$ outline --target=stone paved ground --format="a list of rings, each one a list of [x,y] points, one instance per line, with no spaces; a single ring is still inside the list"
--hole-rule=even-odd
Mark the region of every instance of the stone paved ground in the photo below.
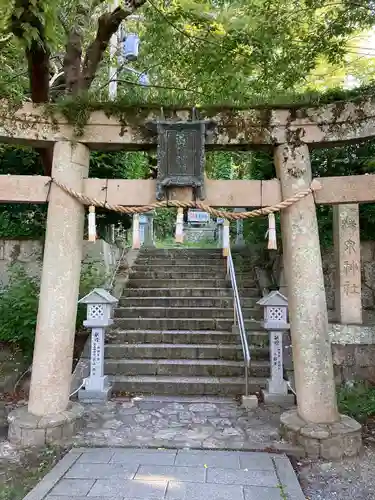
[[[260,407],[252,412],[243,408],[236,401],[228,398],[207,398],[144,397],[131,400],[117,400],[97,405],[86,405],[85,422],[83,430],[75,437],[74,444],[80,446],[127,446],[181,448],[187,447],[194,448],[260,450],[274,447],[288,452],[288,445],[280,441],[278,432],[280,407]]]
[[[281,408],[274,407],[261,407],[250,413],[243,409],[233,400],[205,398],[193,399],[179,398],[179,400],[165,398],[161,401],[157,398],[145,398],[133,401],[125,400],[113,401],[103,405],[86,407],[87,422],[84,429],[76,436],[75,445],[82,443],[86,446],[113,446],[184,448],[222,448],[235,450],[248,449],[254,450],[267,449],[270,443],[275,447],[283,449],[284,443],[278,441],[277,433]],[[368,443],[365,438],[366,447],[363,454],[359,457],[339,463],[318,461],[298,460],[295,464],[298,471],[304,493],[309,500],[346,500],[350,498],[365,500],[375,500],[375,449],[374,442]],[[0,434],[0,498],[2,498],[1,483],[2,475],[14,475],[10,471],[14,469],[15,477],[22,479],[22,474],[28,476],[30,467],[27,457],[23,457],[19,450],[7,442],[4,433],[3,440]],[[26,500],[40,500],[34,496]],[[23,497],[10,497],[18,500]],[[203,439],[197,439],[198,433]]]
[[[98,449],[82,449],[74,449],[60,461],[57,465],[24,500],[82,500],[86,499],[101,500],[239,500],[301,500],[305,498],[300,487],[291,464],[286,456],[263,453],[197,450],[165,450],[104,448]]]
[[[367,500],[374,500],[375,496],[375,451],[374,447],[365,446],[361,456],[351,459],[346,459],[339,462],[335,462],[302,460],[297,463],[301,484],[307,498],[313,500],[346,500],[350,499]]]

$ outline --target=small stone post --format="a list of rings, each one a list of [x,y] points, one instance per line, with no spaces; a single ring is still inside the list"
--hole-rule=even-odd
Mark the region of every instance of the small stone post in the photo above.
[[[333,207],[333,227],[335,258],[336,263],[335,284],[335,307],[337,316],[336,320],[343,324],[362,324],[361,274],[360,238],[359,227],[359,209],[358,204],[340,204]]]
[[[40,446],[72,435],[75,431],[74,422],[79,420],[83,413],[82,405],[69,402],[72,370],[73,351],[84,232],[84,206],[52,182],[49,196],[46,233],[39,303],[28,409],[26,407],[16,410],[9,415],[9,440],[22,446]],[[89,150],[84,144],[67,142],[56,142],[54,148],[52,177],[79,192],[83,192],[83,179],[88,175],[89,163]]]
[[[91,349],[90,376],[84,380],[84,388],[78,392],[79,400],[86,403],[91,402],[100,402],[107,401],[110,395],[112,387],[110,385],[107,376],[104,376],[104,349],[105,329],[113,323],[113,308],[119,301],[105,290],[100,288],[96,288],[78,302],[82,304],[87,304],[87,318],[84,322],[85,327],[92,328],[91,339]]]
[[[216,225],[217,223],[217,245],[219,248],[223,248],[223,227],[224,219],[220,218],[217,218]]]
[[[244,237],[243,234],[243,220],[241,219],[237,219],[236,224],[236,235],[235,246],[236,248],[240,248],[244,247],[245,243]],[[246,210],[243,208],[236,208],[235,207],[234,212],[241,213],[239,212],[243,212]]]
[[[283,333],[289,329],[288,318],[288,299],[278,291],[272,291],[266,296],[256,303],[264,308],[264,320],[262,326],[269,331],[270,343],[271,378],[267,381],[267,390],[262,391],[263,398],[265,403],[278,404],[294,404],[294,395],[289,395],[287,383],[284,379],[283,352]]]
[[[140,239],[140,218],[139,214],[134,214],[133,216],[132,237],[132,248],[135,249],[139,249],[141,244]]]
[[[310,194],[281,211],[281,222],[284,264],[288,290],[289,314],[298,409],[284,413],[281,417],[282,431],[287,438],[302,445],[310,456],[321,456],[327,459],[357,454],[361,446],[361,426],[351,418],[338,415],[331,348],[328,332],[327,309],[314,195]],[[307,145],[299,143],[282,144],[275,149],[276,170],[280,181],[283,200],[295,194],[310,187],[312,179],[309,151]]]
[[[229,220],[225,219],[223,225],[223,256],[226,257],[229,255],[230,243],[230,224]]]
[[[139,217],[139,231],[140,247],[145,246],[145,242],[148,228],[148,218],[146,214],[140,214]]]
[[[183,208],[178,208],[176,219],[175,239],[176,244],[177,243],[183,243],[184,238],[183,223]]]

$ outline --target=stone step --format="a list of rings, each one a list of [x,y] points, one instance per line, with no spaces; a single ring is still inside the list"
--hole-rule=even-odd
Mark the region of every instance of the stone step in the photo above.
[[[117,307],[115,310],[115,318],[140,318],[144,319],[149,318],[195,318],[233,318],[234,314],[232,307],[223,308],[205,307],[135,307]],[[258,320],[262,319],[263,311],[259,308],[242,308],[242,311],[244,319],[251,319]]]
[[[203,377],[239,377],[244,376],[244,361],[203,360],[177,359],[125,359],[121,360],[105,360],[104,373],[107,375],[137,375],[141,376],[146,375],[175,376],[190,377],[188,376]],[[256,377],[269,377],[270,373],[270,366],[268,361],[252,361],[250,369],[250,375]]]
[[[134,330],[190,330],[194,331],[199,330],[211,330],[228,331],[232,329],[233,323],[233,318],[186,318],[116,318],[112,330],[118,328],[123,330],[127,329]],[[244,321],[246,330],[260,330],[262,329],[259,322],[245,319]]]
[[[166,259],[170,258],[175,259],[194,258],[196,257],[208,259],[223,259],[222,249],[152,249],[148,250],[141,250],[137,258],[140,259],[158,259],[162,258]]]
[[[133,288],[143,288],[147,287],[158,288],[169,288],[167,287],[176,288],[214,288],[212,287],[225,288],[227,285],[227,281],[224,279],[149,279],[151,278],[143,279],[138,279],[131,276],[128,283]]]
[[[128,393],[136,395],[140,394],[165,395],[201,395],[232,396],[244,394],[245,388],[245,381],[244,377],[237,377],[233,378],[227,377],[183,377],[161,376],[125,376],[117,375],[108,377],[113,385],[114,392]],[[253,393],[257,392],[266,387],[267,378],[252,378],[249,379],[249,392]]]
[[[116,331],[107,333],[106,338],[107,344],[155,344],[159,343],[172,344],[240,344],[240,339],[239,334],[230,332],[210,330],[204,331],[199,331],[181,330],[177,331],[133,330],[118,330]],[[269,343],[269,337],[267,331],[253,331],[248,334],[248,341],[251,348],[251,356],[255,359],[269,359],[269,348],[267,347]]]
[[[194,279],[184,278],[176,279],[172,278],[164,279],[156,279],[148,277],[149,278],[139,279],[134,276],[130,276],[128,284],[133,288],[207,288],[230,288],[229,282],[224,277],[221,279],[208,279],[200,278]],[[247,280],[243,281],[241,280],[238,284],[239,290],[251,288],[257,291],[257,296],[259,296],[259,290],[256,288],[253,280]]]
[[[197,307],[214,307],[218,308],[225,307],[233,308],[233,300],[232,296],[214,297],[158,297],[122,297],[119,302],[119,307],[188,307],[192,308]],[[249,308],[254,307],[258,299],[259,298],[243,298],[241,301],[242,307]]]
[[[172,287],[157,288],[157,287],[152,288],[146,287],[142,288],[125,288],[122,294],[122,298],[129,297],[145,297],[149,298],[156,297],[181,297],[185,298],[204,297],[232,297],[232,291],[230,287],[202,288],[203,287],[193,288],[180,287],[176,288]],[[253,298],[259,301],[260,297],[260,293],[258,289],[253,287],[254,288],[242,288],[240,291],[240,298]]]
[[[224,258],[220,259],[216,257],[211,259],[201,258],[197,259],[196,257],[192,258],[186,257],[187,258],[179,259],[165,258],[149,259],[137,258],[134,267],[142,267],[147,266],[148,268],[151,264],[153,267],[176,266],[184,266],[188,267],[197,265],[202,266],[216,266],[221,268],[226,266],[226,262]]]
[[[224,261],[212,260],[214,261],[205,261],[204,263],[199,259],[186,259],[177,264],[176,263],[172,263],[168,260],[160,262],[142,262],[136,261],[132,268],[133,269],[142,271],[151,269],[150,268],[163,271],[164,269],[171,270],[176,269],[180,269],[190,271],[195,268],[198,271],[205,271],[209,268],[220,270],[226,270],[226,265]]]
[[[190,271],[182,271],[176,267],[169,271],[155,271],[153,267],[151,267],[146,271],[132,271],[130,274],[130,279],[143,280],[147,279],[166,280],[214,280],[225,280],[226,272],[222,269],[217,271],[206,267],[204,272],[196,272],[193,267]],[[244,277],[249,284],[249,286],[255,286],[255,282],[253,278]]]
[[[174,343],[168,344],[159,343],[153,344],[115,344],[105,344],[105,359],[161,359],[189,359],[194,360],[198,359],[213,360],[220,360],[243,361],[242,345],[238,344],[236,345],[230,344],[178,344]]]

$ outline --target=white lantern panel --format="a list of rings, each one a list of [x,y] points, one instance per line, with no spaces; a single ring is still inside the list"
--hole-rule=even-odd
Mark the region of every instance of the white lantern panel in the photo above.
[[[286,316],[286,308],[284,307],[276,307],[272,306],[267,308],[268,309],[267,314],[268,318],[266,318],[270,321],[280,322],[285,321],[285,323],[287,319]]]
[[[104,308],[104,304],[88,304],[87,313],[87,319],[104,319],[104,315],[105,311]]]

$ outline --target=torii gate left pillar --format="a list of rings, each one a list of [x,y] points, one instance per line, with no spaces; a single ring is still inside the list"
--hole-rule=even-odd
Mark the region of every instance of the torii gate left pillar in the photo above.
[[[82,255],[82,247],[84,224],[84,207],[77,201],[53,183],[50,190],[43,264],[31,381],[29,402],[28,407],[17,409],[9,415],[9,441],[24,446],[41,446],[75,434],[76,426],[83,414],[83,406],[69,401],[78,296]],[[54,149],[52,177],[79,192],[83,192],[83,179],[88,176],[89,164],[89,150],[84,144],[67,142],[56,142]]]

